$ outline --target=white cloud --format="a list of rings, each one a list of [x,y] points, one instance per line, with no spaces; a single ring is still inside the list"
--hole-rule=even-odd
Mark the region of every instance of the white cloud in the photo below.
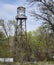
[[[12,17],[16,15],[16,10],[17,6],[16,5],[6,4],[0,4],[0,17],[1,17],[7,20],[7,19],[11,19]]]

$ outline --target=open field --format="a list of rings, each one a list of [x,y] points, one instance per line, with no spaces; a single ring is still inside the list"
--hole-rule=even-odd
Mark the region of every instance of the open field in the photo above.
[[[51,62],[40,62],[28,63],[22,64],[25,65],[54,65],[54,61],[49,61]]]
[[[0,63],[0,65],[54,65],[54,61],[50,61],[48,62],[45,61],[41,62],[37,62],[31,63],[33,62],[29,63],[31,62],[21,63],[17,63],[19,62],[15,63]]]

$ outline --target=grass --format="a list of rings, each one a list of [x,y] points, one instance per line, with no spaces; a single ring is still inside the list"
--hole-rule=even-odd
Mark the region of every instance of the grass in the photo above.
[[[54,61],[50,61],[47,63],[51,64],[54,64]]]
[[[47,61],[42,61],[42,62],[30,63],[21,63],[23,64],[16,62],[18,63],[10,63],[10,65],[54,65],[54,61],[50,61],[46,62]],[[9,63],[0,63],[0,65],[9,65]]]

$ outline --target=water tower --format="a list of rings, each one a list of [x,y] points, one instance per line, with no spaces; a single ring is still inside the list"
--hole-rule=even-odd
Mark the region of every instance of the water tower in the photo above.
[[[27,18],[25,14],[25,7],[20,6],[20,7],[17,8],[17,13],[16,20],[17,24],[16,25],[15,38],[15,60],[16,62],[18,58],[20,62],[21,61],[22,62],[23,61],[22,57],[21,53],[22,55],[22,48],[24,40],[25,40],[26,48],[27,53],[29,49],[28,48],[27,39],[27,35],[26,24],[26,20]],[[28,56],[28,52],[27,55]],[[17,56],[17,57],[16,58],[16,56]],[[28,58],[29,57],[27,57],[27,58]]]

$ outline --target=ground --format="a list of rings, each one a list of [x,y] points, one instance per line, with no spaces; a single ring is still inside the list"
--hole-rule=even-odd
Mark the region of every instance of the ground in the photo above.
[[[31,63],[33,62],[29,63],[31,62],[21,63],[23,64],[16,62],[18,63],[0,63],[0,65],[54,65],[54,61],[47,61],[49,62],[44,61],[42,62],[37,62]]]

